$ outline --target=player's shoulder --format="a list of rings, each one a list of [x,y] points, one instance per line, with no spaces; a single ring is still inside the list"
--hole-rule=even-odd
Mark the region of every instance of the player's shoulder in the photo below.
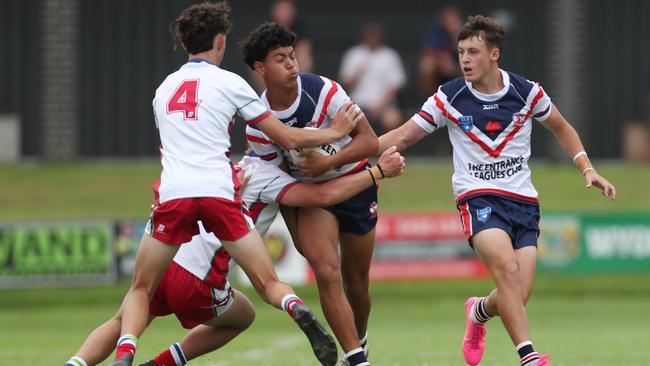
[[[525,98],[531,91],[534,87],[538,86],[538,84],[529,80],[525,77],[521,75],[511,72],[505,71],[509,78],[509,82],[512,87],[521,95]]]
[[[453,79],[444,84],[440,87],[440,91],[449,99],[456,95],[462,90],[467,87],[465,79],[462,76],[457,78]]]
[[[206,68],[206,75],[207,77],[220,83],[225,87],[236,88],[247,83],[245,79],[236,73],[223,69],[219,67],[213,67],[209,68]]]
[[[336,82],[326,77],[314,74],[308,73],[300,74],[301,84],[302,90],[310,96],[313,100],[317,101],[322,93],[329,93],[332,88],[339,89],[340,87]]]
[[[316,91],[320,92],[325,85],[328,79],[319,75],[314,74],[310,73],[302,73],[298,76],[300,77],[303,90],[310,91]]]

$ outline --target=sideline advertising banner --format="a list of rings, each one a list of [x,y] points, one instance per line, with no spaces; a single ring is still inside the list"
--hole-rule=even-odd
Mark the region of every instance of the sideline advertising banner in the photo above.
[[[448,213],[386,214],[380,214],[376,230],[376,241],[374,254],[370,272],[370,280],[419,280],[449,278],[461,278],[484,277],[489,276],[487,269],[474,254],[465,237],[458,214],[452,212]]]
[[[78,222],[24,222],[0,223],[0,287],[20,287],[27,286],[92,284],[114,282],[116,277],[113,252],[113,226],[111,222]]]
[[[547,270],[591,273],[596,272],[650,272],[650,214],[593,214],[571,215],[547,215],[542,216],[539,246],[539,259],[540,269]]]

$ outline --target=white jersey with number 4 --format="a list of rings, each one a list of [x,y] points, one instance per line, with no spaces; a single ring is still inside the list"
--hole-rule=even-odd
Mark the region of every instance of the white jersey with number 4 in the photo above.
[[[551,114],[551,100],[540,86],[518,75],[500,70],[503,79],[504,87],[501,91],[489,95],[481,93],[473,88],[471,83],[461,78],[455,79],[441,86],[436,93],[425,102],[420,111],[413,116],[412,120],[429,133],[446,125],[453,148],[454,173],[452,181],[457,203],[477,195],[495,195],[526,203],[536,203],[538,194],[531,181],[531,175],[528,163],[531,152],[530,140],[533,120],[544,121]]]
[[[200,197],[215,197],[233,200],[235,195],[235,181],[230,160],[230,134],[234,117],[238,115],[249,124],[253,124],[269,116],[270,112],[260,101],[253,89],[238,75],[222,69],[204,59],[193,59],[165,79],[156,91],[153,106],[156,124],[160,132],[162,169],[158,191],[160,203],[179,198]]]

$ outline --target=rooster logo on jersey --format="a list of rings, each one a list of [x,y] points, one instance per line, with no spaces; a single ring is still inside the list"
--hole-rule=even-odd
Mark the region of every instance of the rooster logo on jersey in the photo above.
[[[515,126],[519,127],[523,127],[526,121],[526,116],[523,114],[519,113],[515,113],[514,115],[513,113],[513,122]]]

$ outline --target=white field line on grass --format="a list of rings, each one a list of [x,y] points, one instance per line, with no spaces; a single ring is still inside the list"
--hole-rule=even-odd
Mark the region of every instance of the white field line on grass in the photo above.
[[[227,348],[221,351],[230,359],[238,360],[233,362],[227,361],[207,361],[195,363],[198,366],[239,366],[248,364],[265,365],[264,361],[272,361],[275,355],[286,354],[286,350],[294,348],[302,342],[308,342],[304,336],[296,335],[283,337],[267,344],[266,347],[254,348],[241,352],[236,352],[228,351]],[[220,350],[216,350],[212,358],[219,358],[217,354]],[[246,361],[253,361],[250,363],[244,361]],[[236,339],[232,341],[236,342]]]

